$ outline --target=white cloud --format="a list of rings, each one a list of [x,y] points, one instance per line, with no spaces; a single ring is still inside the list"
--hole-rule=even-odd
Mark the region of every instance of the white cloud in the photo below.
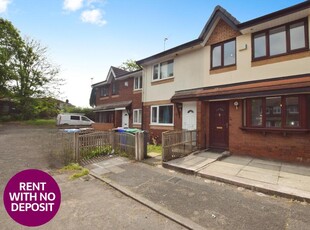
[[[8,6],[10,2],[10,0],[0,0],[0,13],[2,13],[6,12]]]
[[[66,10],[71,11],[75,11],[80,9],[81,7],[82,9],[83,4],[83,0],[64,0],[63,8]]]
[[[102,14],[102,12],[98,9],[95,9],[91,10],[86,10],[82,12],[81,16],[81,20],[84,22],[94,24],[101,26],[105,25],[107,22],[103,19]]]

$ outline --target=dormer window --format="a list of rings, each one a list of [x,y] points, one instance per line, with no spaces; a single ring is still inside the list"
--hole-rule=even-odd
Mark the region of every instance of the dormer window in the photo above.
[[[160,80],[173,77],[174,74],[173,69],[174,61],[172,60],[170,60],[168,61],[157,64],[156,63],[153,67],[153,81]]]
[[[308,39],[307,20],[303,20],[280,26],[253,34],[253,60],[261,59],[266,58],[288,54],[306,50],[308,47]]]
[[[231,40],[223,42],[216,44],[211,47],[211,67],[212,69],[225,67],[235,65],[236,63],[236,40],[234,39],[235,40]]]

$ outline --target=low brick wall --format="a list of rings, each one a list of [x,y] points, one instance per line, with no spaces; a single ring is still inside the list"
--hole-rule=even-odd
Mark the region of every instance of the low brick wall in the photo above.
[[[106,131],[110,130],[114,128],[114,124],[112,123],[94,123],[93,125],[92,123],[92,128],[96,129],[94,130],[102,131]]]

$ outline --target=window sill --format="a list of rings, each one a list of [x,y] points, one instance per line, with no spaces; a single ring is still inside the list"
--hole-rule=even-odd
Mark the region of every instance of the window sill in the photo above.
[[[217,74],[226,72],[233,71],[237,69],[237,66],[235,65],[230,66],[232,65],[229,66],[221,67],[210,69],[210,73],[211,75],[213,74]]]
[[[153,80],[151,83],[152,86],[155,85],[167,83],[172,82],[174,82],[174,77],[170,77],[168,78],[157,80]]]
[[[272,64],[280,62],[293,60],[301,58],[309,57],[310,56],[310,52],[308,48],[301,51],[292,53],[287,53],[275,56],[268,57],[264,57],[253,59],[252,60],[252,67],[260,66],[268,64]]]
[[[174,130],[174,125],[172,124],[150,124],[150,128],[152,129],[165,130]]]
[[[142,93],[142,89],[134,89],[133,91],[134,95],[136,93]]]
[[[115,94],[110,97],[112,98],[116,98],[120,96],[119,94]]]
[[[241,130],[246,131],[260,132],[264,135],[266,135],[268,133],[282,133],[284,137],[285,135],[286,137],[287,133],[306,133],[310,132],[310,129],[296,128],[278,128],[280,129],[274,128],[268,128],[250,127],[239,127]]]

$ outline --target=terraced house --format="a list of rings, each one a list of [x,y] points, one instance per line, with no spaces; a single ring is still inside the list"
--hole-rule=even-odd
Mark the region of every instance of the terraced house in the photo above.
[[[143,67],[143,84],[144,92],[142,96],[143,108],[143,121],[142,128],[150,131],[150,134],[160,138],[162,132],[167,130],[186,129],[195,129],[199,130],[198,140],[201,148],[212,148],[229,150],[232,154],[249,155],[297,162],[310,163],[310,53],[309,49],[310,9],[310,1],[306,1],[279,11],[245,22],[241,23],[224,9],[219,6],[215,8],[210,18],[197,39],[138,61],[137,63]]]
[[[92,85],[93,90],[95,90],[96,100],[96,107],[93,109],[96,114],[96,129],[106,130],[119,127],[132,128],[141,128],[142,116],[142,104],[141,100],[142,88],[142,71],[138,70],[133,72],[129,72],[115,67],[110,67],[106,80]]]

